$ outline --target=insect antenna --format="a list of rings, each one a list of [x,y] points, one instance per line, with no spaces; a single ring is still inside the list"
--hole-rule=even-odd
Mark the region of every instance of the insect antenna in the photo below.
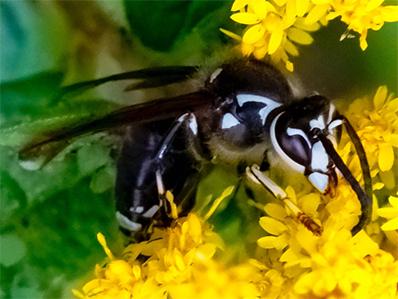
[[[371,194],[370,196],[363,190],[358,181],[357,181],[334,148],[332,143],[324,134],[320,133],[318,136],[326,151],[333,161],[344,177],[349,183],[354,191],[356,193],[361,205],[361,215],[359,220],[357,224],[353,227],[351,231],[353,235],[357,234],[368,222],[371,216],[372,210],[372,205]],[[367,167],[367,170],[369,175],[368,179],[371,182],[369,171],[369,168]],[[364,154],[362,151],[362,158],[359,153],[360,159],[363,159]],[[367,163],[361,162],[362,167],[362,163],[367,164],[363,166],[367,166],[369,165]],[[366,172],[362,169],[364,176]],[[360,143],[358,137],[357,141]]]
[[[345,116],[341,116],[342,119],[348,134],[350,138],[354,145],[356,151],[359,158],[361,168],[363,175],[364,183],[364,187],[365,191],[369,198],[372,198],[372,182],[370,173],[369,166],[365,151],[360,139],[355,130],[352,126],[351,124]]]

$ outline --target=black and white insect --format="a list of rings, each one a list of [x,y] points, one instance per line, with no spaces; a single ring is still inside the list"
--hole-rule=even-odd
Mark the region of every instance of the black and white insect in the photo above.
[[[194,203],[195,193],[202,174],[213,164],[223,164],[246,169],[246,175],[269,190],[276,197],[285,197],[281,188],[263,173],[264,168],[256,165],[275,167],[282,164],[291,172],[301,173],[320,193],[332,192],[338,183],[337,169],[350,184],[361,204],[361,215],[357,224],[352,230],[353,235],[361,230],[368,221],[372,211],[371,192],[371,181],[367,159],[362,145],[356,133],[348,121],[326,97],[314,95],[298,99],[294,97],[290,86],[281,72],[268,63],[250,59],[236,59],[223,64],[214,70],[202,86],[191,93],[125,107],[102,117],[36,138],[21,150],[21,156],[26,157],[42,153],[51,145],[89,133],[125,126],[124,139],[117,166],[116,193],[116,217],[122,230],[128,234],[144,236],[152,225],[167,225],[170,221],[165,196],[166,190],[171,190],[182,213],[189,211]],[[197,72],[197,68],[176,66],[146,69],[119,74],[95,80],[82,82],[64,88],[62,92],[67,93],[93,87],[111,81],[131,79],[142,79],[133,88],[156,87],[185,80]],[[360,160],[365,185],[363,189],[334,149],[342,131],[344,125],[354,145]],[[311,230],[320,234],[320,228],[307,217],[302,218],[301,211],[296,207],[292,207],[300,220]]]

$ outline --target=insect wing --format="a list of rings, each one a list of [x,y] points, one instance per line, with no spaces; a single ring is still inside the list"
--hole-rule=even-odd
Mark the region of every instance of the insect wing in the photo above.
[[[193,66],[168,66],[166,67],[158,67],[126,72],[116,74],[92,80],[84,81],[73,84],[63,87],[59,93],[54,98],[60,98],[66,95],[79,92],[82,92],[86,90],[109,82],[116,81],[136,79],[143,79],[143,80],[127,87],[126,90],[158,87],[187,80],[192,75],[199,69]]]
[[[71,139],[84,135],[118,128],[122,126],[137,123],[142,123],[171,118],[176,117],[181,114],[211,104],[213,100],[211,95],[208,92],[201,91],[169,98],[163,98],[140,104],[123,107],[104,116],[79,124],[55,131],[45,133],[37,137],[27,144],[19,151],[20,160],[27,161],[40,156],[44,156],[42,164],[46,163],[68,144]]]

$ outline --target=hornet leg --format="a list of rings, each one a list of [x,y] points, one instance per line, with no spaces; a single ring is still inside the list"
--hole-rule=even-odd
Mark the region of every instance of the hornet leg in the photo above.
[[[186,135],[187,141],[186,141],[190,146],[194,157],[202,156],[201,150],[197,141],[195,140],[197,136],[198,129],[196,118],[193,113],[185,113],[178,118],[174,123],[167,134],[162,141],[156,154],[154,158],[155,162],[157,166],[155,171],[156,179],[156,184],[158,192],[159,198],[159,205],[157,209],[163,205],[168,215],[172,207],[170,207],[166,204],[168,201],[166,197],[167,186],[165,186],[164,181],[162,175],[163,170],[162,169],[163,161],[167,158],[167,154],[172,150],[172,145],[175,138],[180,129],[184,129]]]
[[[295,204],[288,198],[288,196],[284,190],[262,172],[261,173],[260,169],[258,165],[255,164],[246,168],[246,174],[248,178],[257,184],[261,185],[267,189],[276,199],[282,200],[285,205],[289,208],[297,220],[301,223],[316,235],[320,235],[323,229],[316,223],[307,215]]]

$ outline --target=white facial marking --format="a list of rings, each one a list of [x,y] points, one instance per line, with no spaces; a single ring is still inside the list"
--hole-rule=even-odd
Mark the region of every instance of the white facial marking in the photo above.
[[[259,110],[260,119],[262,120],[263,124],[265,124],[267,118],[270,112],[281,105],[282,104],[278,102],[267,97],[257,95],[249,94],[238,94],[237,97],[237,101],[239,106],[241,107],[246,103],[250,102],[257,103],[261,103],[265,104],[265,107]]]
[[[324,147],[320,141],[319,141],[315,143],[314,144],[312,148],[312,153],[311,168],[314,170],[320,170],[326,172],[329,161],[329,156],[328,156]]]
[[[292,169],[301,173],[304,173],[305,169],[305,167],[299,164],[293,160],[288,156],[286,154],[282,149],[279,144],[276,137],[276,131],[275,129],[276,123],[279,118],[284,112],[282,112],[273,120],[271,125],[270,130],[271,141],[274,148],[277,153],[282,159],[285,163],[289,165]]]
[[[138,231],[142,229],[142,225],[139,223],[134,222],[129,219],[118,211],[116,213],[116,218],[120,226],[121,227],[130,231]]]
[[[222,68],[218,68],[211,74],[210,79],[210,83],[214,83],[213,82],[218,76],[222,71]]]
[[[231,113],[227,113],[223,116],[221,126],[222,129],[228,129],[235,126],[240,124],[240,123]]]
[[[144,207],[142,206],[138,206],[136,207],[132,207],[129,209],[131,212],[140,214],[144,211]]]
[[[333,115],[335,111],[335,106],[332,104],[330,104],[329,112],[327,122],[329,125],[332,120]]]
[[[339,119],[337,119],[335,120],[330,123],[329,122],[328,129],[331,134],[333,130],[334,129],[339,126],[343,124],[343,120]]]
[[[157,205],[155,205],[153,206],[142,215],[143,217],[148,218],[152,218],[159,209],[159,206]]]
[[[315,172],[313,173],[312,173],[308,176],[308,180],[311,182],[314,187],[322,193],[325,193],[327,189],[329,183],[329,179],[327,175],[321,173]]]
[[[323,115],[319,115],[318,119],[314,119],[310,121],[310,125],[311,129],[316,128],[318,128],[322,130],[325,129],[326,126],[325,121]]]
[[[309,147],[311,148],[311,144],[309,140],[307,135],[305,134],[303,130],[295,128],[292,128],[288,127],[287,129],[287,133],[289,136],[298,135],[303,137]]]

